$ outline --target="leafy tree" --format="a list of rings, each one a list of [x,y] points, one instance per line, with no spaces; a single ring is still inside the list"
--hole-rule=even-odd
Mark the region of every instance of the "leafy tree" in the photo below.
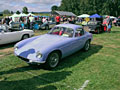
[[[53,12],[56,10],[58,10],[58,6],[54,5],[54,7],[53,5],[51,9],[52,11]]]
[[[10,11],[9,10],[5,10],[4,9],[3,14],[10,14]]]
[[[11,15],[12,14],[15,12],[11,11]]]
[[[84,13],[92,15],[91,14],[99,13],[97,14],[104,15],[108,15],[119,16],[120,14],[120,0],[62,0],[61,3],[61,4],[57,9],[57,10],[68,11],[75,13],[77,15],[84,14]],[[54,10],[53,8],[52,12]]]
[[[23,7],[22,13],[28,14],[28,8],[27,7]]]
[[[16,14],[20,14],[20,11],[16,11]]]

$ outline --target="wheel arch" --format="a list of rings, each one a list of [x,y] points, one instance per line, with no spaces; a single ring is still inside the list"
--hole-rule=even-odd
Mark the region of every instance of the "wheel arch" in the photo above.
[[[62,54],[61,50],[57,49],[52,51],[48,54],[48,57],[51,53],[56,52],[60,55],[60,60],[62,56]]]
[[[92,40],[89,38],[88,40],[91,42]]]
[[[23,40],[23,37],[26,35],[28,35],[29,38],[30,36],[27,32],[25,35],[24,33],[21,37],[21,40]]]

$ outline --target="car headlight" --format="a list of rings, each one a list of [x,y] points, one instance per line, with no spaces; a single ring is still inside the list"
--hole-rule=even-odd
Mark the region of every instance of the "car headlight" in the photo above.
[[[40,59],[42,56],[42,54],[38,51],[36,55],[36,57]]]
[[[15,45],[14,50],[17,51],[18,49],[17,45],[16,47]]]

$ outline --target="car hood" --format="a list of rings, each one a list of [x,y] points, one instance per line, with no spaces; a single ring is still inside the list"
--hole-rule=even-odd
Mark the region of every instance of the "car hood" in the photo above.
[[[54,48],[58,46],[59,45],[61,44],[59,43],[66,43],[64,42],[69,41],[70,38],[66,37],[64,37],[56,35],[44,34],[46,35],[42,35],[31,41],[31,40],[26,44],[23,46],[22,46],[20,50],[23,51],[30,49],[35,49],[35,51],[36,53],[38,49],[38,51],[41,50],[39,51],[43,50],[54,47]]]

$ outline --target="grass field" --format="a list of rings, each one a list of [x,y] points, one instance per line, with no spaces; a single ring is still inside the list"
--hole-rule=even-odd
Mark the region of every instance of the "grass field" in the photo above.
[[[37,66],[31,67],[23,61],[13,55],[13,48],[14,44],[7,45],[3,46],[0,46],[0,90],[80,90],[80,89],[86,80],[89,80],[88,85],[83,89],[86,90],[120,90],[120,40],[120,28],[118,27],[113,27],[111,33],[107,33],[95,34],[93,35],[93,39],[91,47],[91,49],[87,52],[80,51],[70,56],[63,59],[60,63],[58,67],[52,70],[45,70],[41,67]],[[42,34],[48,32],[46,31],[36,31],[35,34],[36,35]]]

